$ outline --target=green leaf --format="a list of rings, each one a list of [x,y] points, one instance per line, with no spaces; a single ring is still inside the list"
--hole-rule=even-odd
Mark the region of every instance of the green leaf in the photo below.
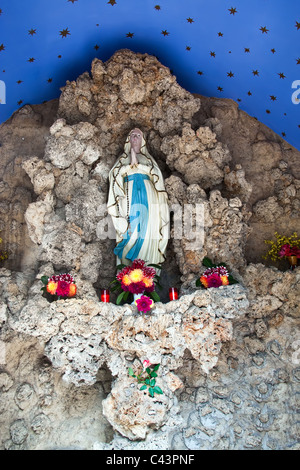
[[[155,373],[154,371],[150,373],[150,376],[153,377],[157,377],[156,371]]]
[[[155,371],[157,371],[159,369],[160,365],[161,364],[158,364],[154,366],[153,369]]]
[[[48,278],[49,280],[48,276],[42,276],[41,279],[42,283],[46,285],[48,284]]]
[[[153,387],[154,387],[156,382],[155,378],[154,378],[150,380],[150,386]]]
[[[147,378],[145,381],[146,384],[149,385],[150,385],[150,380]]]
[[[134,376],[134,372],[132,368],[128,368],[128,372],[129,376]]]
[[[155,264],[149,264],[148,266],[156,268],[160,270],[161,270],[161,265]]]
[[[148,386],[144,385],[140,388],[140,391],[147,389],[147,387]]]
[[[163,392],[159,386],[155,386],[153,390],[154,390],[155,393],[159,394],[163,394]]]
[[[203,266],[208,267],[206,268],[215,267],[215,266],[212,262],[208,257],[204,257],[203,261],[202,262]]]
[[[150,294],[149,292],[150,297],[156,302],[160,302],[160,298],[158,294],[154,291],[153,290]]]
[[[199,278],[195,281],[197,282],[195,283],[197,287],[201,287],[202,284]]]
[[[123,268],[127,266],[124,264],[120,264],[116,266],[116,269],[119,270],[123,269]]]
[[[228,276],[229,284],[234,284],[239,283],[237,280],[236,281],[230,273]]]
[[[120,304],[123,299],[123,298],[126,293],[126,291],[122,291],[117,298],[116,303],[118,305]]]
[[[155,388],[149,388],[149,393],[152,398],[154,397],[154,392],[155,394],[154,389]]]

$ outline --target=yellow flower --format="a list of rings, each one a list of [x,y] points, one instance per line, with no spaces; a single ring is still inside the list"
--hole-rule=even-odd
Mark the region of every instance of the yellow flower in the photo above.
[[[51,295],[55,295],[56,293],[56,291],[58,283],[51,281],[49,283],[48,281],[47,288],[47,292],[51,294]]]
[[[144,276],[143,273],[144,272],[140,269],[135,269],[129,273],[129,279],[134,283],[142,281]]]
[[[227,276],[225,275],[221,275],[223,276],[220,276],[222,283],[222,285],[229,285],[229,281]]]
[[[73,283],[70,284],[69,295],[67,296],[71,297],[75,296],[77,291],[77,288],[75,284]]]
[[[127,274],[123,276],[122,279],[122,283],[127,286],[131,284],[131,281],[128,275]]]

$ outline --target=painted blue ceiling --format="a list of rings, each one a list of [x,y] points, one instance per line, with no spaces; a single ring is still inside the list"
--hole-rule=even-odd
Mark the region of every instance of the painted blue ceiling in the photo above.
[[[61,88],[67,80],[74,80],[82,73],[90,70],[92,60],[96,57],[105,61],[117,50],[125,48],[138,52],[154,55],[175,74],[179,84],[190,92],[213,97],[231,98],[239,103],[240,108],[264,123],[300,151],[300,0],[91,0],[0,0],[0,123],[9,118],[14,111],[26,104],[37,104],[59,97]]]

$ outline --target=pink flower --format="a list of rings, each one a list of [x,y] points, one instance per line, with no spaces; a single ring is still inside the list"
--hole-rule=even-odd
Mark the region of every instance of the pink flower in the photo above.
[[[207,287],[209,288],[214,287],[218,287],[222,285],[222,281],[219,275],[215,273],[207,277]]]
[[[147,359],[146,358],[143,362],[143,369],[145,370],[149,367],[151,366],[151,362]]]
[[[146,296],[141,296],[140,298],[135,301],[138,311],[145,313],[151,310],[151,308],[153,305],[153,300]]]
[[[70,283],[66,281],[58,281],[57,286],[56,295],[60,297],[66,297],[69,295],[70,287]]]
[[[290,256],[291,255],[290,250],[291,252],[290,247],[290,245],[288,244],[284,244],[283,246],[282,244],[280,251],[278,252],[278,256],[281,258],[286,256]]]

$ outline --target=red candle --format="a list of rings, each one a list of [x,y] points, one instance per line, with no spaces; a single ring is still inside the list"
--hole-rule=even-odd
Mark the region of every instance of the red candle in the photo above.
[[[106,303],[110,301],[110,296],[109,291],[108,289],[105,289],[101,290],[101,300],[102,302],[106,302]]]
[[[170,288],[169,289],[169,297],[171,301],[173,300],[177,300],[178,298],[178,289],[173,287],[172,287]]]

